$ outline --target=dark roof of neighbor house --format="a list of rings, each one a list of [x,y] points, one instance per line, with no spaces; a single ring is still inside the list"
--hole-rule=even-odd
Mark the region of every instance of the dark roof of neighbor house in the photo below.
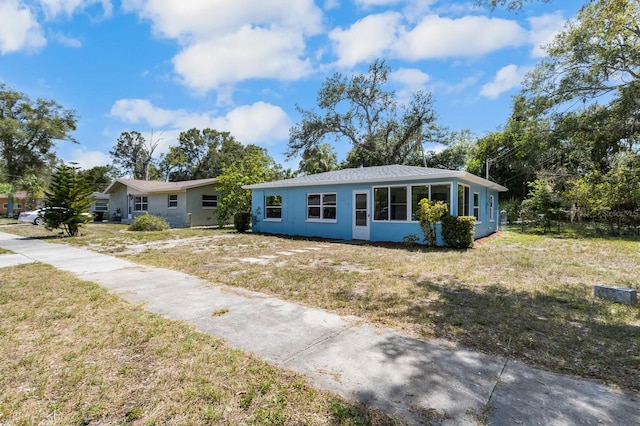
[[[507,188],[496,183],[466,172],[460,171],[430,168],[400,165],[380,166],[344,169],[282,180],[243,186],[244,189],[263,189],[308,186],[365,183],[388,182],[399,182],[412,181],[421,179],[458,178],[485,186],[504,193]]]
[[[174,182],[151,181],[131,179],[117,179],[109,185],[105,191],[106,194],[112,193],[115,184],[121,184],[141,193],[164,193],[174,191],[182,192],[188,189],[209,185],[214,183],[218,180],[215,178],[208,178],[206,179],[193,180]]]

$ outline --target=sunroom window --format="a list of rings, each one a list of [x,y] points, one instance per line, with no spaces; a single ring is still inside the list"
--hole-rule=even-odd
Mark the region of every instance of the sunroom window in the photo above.
[[[431,201],[442,201],[450,208],[450,184],[428,184],[426,185],[415,185],[411,187],[412,211],[412,220],[417,220],[416,213],[419,207],[419,202],[423,199],[428,199]]]
[[[399,186],[397,187],[382,187],[374,188],[374,219],[376,220],[407,221],[407,186]]]

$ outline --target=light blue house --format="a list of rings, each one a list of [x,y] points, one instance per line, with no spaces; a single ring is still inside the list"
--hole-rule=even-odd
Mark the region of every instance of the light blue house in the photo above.
[[[498,226],[498,193],[508,191],[505,187],[466,172],[399,165],[384,166],[347,169],[246,186],[243,188],[252,190],[252,213],[254,217],[253,231],[266,233],[348,240],[360,240],[402,242],[405,236],[416,234],[422,241],[423,233],[414,214],[421,199],[440,200],[448,204],[451,216],[476,216],[475,239],[495,233]],[[438,243],[443,244],[439,236]]]

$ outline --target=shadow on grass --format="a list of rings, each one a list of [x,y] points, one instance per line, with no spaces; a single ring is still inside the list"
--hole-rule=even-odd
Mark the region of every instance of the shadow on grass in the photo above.
[[[626,324],[640,320],[640,308],[637,304],[631,306],[593,299],[586,288],[569,287],[555,290],[547,290],[543,293],[511,292],[494,286],[481,293],[462,286],[425,281],[418,283],[417,295],[438,295],[428,303],[420,303],[421,297],[414,297],[401,315],[418,325],[422,325],[425,335],[457,341],[465,346],[487,353],[510,357],[551,371],[592,378],[619,385],[627,391],[640,395],[640,327]]]

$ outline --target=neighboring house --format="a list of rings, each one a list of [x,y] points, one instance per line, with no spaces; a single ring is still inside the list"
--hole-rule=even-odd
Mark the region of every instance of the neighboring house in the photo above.
[[[109,217],[112,221],[120,218],[124,223],[129,223],[137,216],[147,213],[163,217],[167,220],[172,227],[183,227],[213,225],[217,224],[216,211],[219,197],[216,189],[215,178],[176,182],[166,182],[125,179],[118,179],[111,183],[104,193],[109,195]]]
[[[91,212],[94,216],[97,221],[108,220],[109,218],[109,194],[97,192],[92,193],[92,203],[90,209]]]
[[[13,199],[13,208],[14,216],[18,216],[19,213],[26,210],[28,195],[27,191],[15,191]],[[0,194],[0,216],[4,217],[7,216],[9,203],[9,198],[8,194]]]
[[[363,240],[401,242],[405,236],[417,234],[421,241],[424,235],[414,214],[421,199],[440,200],[448,204],[451,216],[476,216],[475,239],[496,232],[498,225],[498,193],[508,191],[505,187],[466,172],[398,165],[385,166],[347,169],[246,186],[243,188],[252,190],[252,214],[254,218],[253,231],[267,233],[349,240]],[[440,235],[437,244],[443,244]]]

